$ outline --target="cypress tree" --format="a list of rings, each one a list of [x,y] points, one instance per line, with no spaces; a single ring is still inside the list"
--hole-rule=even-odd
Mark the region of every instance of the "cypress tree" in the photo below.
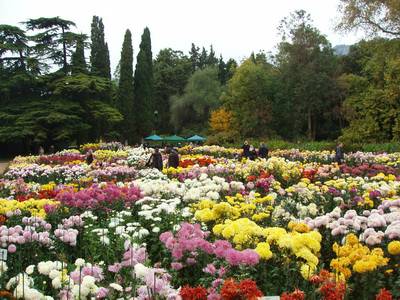
[[[71,71],[73,75],[80,73],[85,73],[87,72],[87,68],[84,53],[84,37],[82,36],[77,39],[75,52],[72,54],[71,59]]]
[[[116,105],[119,110],[124,118],[122,125],[122,132],[125,139],[132,139],[134,134],[133,130],[134,122],[132,113],[133,111],[133,101],[134,97],[133,84],[133,53],[131,33],[129,29],[127,29],[125,34],[121,53],[119,79],[119,83],[117,101]]]
[[[155,113],[154,115],[155,108],[153,102],[153,67],[150,32],[148,28],[146,27],[141,37],[141,42],[139,48],[139,52],[137,56],[137,60],[134,77],[134,91],[135,107],[136,117],[135,115],[137,137],[138,139],[151,133],[152,129],[156,129],[152,125],[155,124]]]
[[[93,16],[91,27],[91,54],[90,58],[91,68],[91,72],[92,74],[110,79],[111,78],[110,71],[110,62],[107,43],[106,45],[105,41],[104,32],[104,27],[102,19],[97,16]]]
[[[109,52],[108,43],[105,43],[105,73],[104,73],[106,78],[111,79],[111,73],[110,60],[110,56]]]

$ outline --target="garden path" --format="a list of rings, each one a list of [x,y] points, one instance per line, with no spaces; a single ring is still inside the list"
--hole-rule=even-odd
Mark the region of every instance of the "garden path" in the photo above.
[[[5,171],[9,164],[9,162],[7,161],[0,161],[0,175],[2,175],[4,171]]]

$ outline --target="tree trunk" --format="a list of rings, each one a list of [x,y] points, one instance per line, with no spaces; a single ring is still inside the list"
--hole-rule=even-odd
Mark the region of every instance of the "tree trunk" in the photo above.
[[[67,73],[67,58],[66,47],[65,34],[65,30],[63,26],[62,28],[62,32],[63,48],[63,70],[66,75]]]
[[[311,108],[308,108],[307,115],[308,113],[308,128],[307,132],[308,134],[308,138],[309,140],[313,140],[312,133],[312,117]]]
[[[19,50],[20,62],[23,69],[24,70],[26,70],[26,66],[24,60],[24,58],[22,50]]]

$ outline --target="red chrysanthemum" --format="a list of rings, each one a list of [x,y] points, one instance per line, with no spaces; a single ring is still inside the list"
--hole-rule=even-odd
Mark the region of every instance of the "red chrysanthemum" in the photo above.
[[[182,298],[182,300],[206,300],[207,298],[207,291],[204,287],[200,286],[195,287],[185,286],[183,287],[182,287],[180,291],[180,295]]]
[[[232,279],[227,279],[226,281],[225,279],[223,286],[222,286],[220,294],[223,300],[231,300],[239,297],[240,295],[240,289],[236,282]]]
[[[322,295],[324,300],[343,300],[346,292],[346,288],[345,284],[341,282],[337,283],[332,281],[326,281],[320,288],[319,290]]]
[[[305,293],[302,291],[298,289],[295,289],[295,291],[291,293],[286,293],[286,292],[281,295],[280,299],[283,300],[304,300],[305,298]]]
[[[258,298],[259,297],[263,296],[263,294],[258,288],[256,284],[253,280],[248,279],[241,281],[239,284],[240,291],[243,296],[247,299],[250,300],[254,300]]]
[[[393,297],[390,291],[389,291],[384,288],[382,288],[376,296],[376,300],[392,300],[393,298]]]

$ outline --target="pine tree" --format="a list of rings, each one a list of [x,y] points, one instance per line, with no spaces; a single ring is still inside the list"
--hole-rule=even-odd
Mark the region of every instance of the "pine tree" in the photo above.
[[[127,29],[124,37],[124,41],[122,47],[120,63],[119,84],[117,100],[116,106],[124,117],[124,121],[122,123],[122,132],[125,139],[132,139],[134,134],[133,130],[134,122],[132,113],[133,111],[133,99],[134,95],[133,86],[133,53],[131,33],[129,29]]]
[[[102,19],[97,16],[93,16],[91,28],[91,54],[90,58],[91,68],[91,72],[92,74],[110,79],[111,78],[110,69],[110,62],[107,43],[105,43],[104,30],[104,25]]]
[[[226,82],[230,80],[233,76],[238,66],[237,62],[233,59],[232,58],[228,60],[226,64]]]
[[[207,58],[207,63],[206,61],[207,66],[216,66],[218,64],[218,60],[215,55],[215,52],[212,45],[210,45],[210,50],[209,54]]]
[[[76,45],[76,49],[74,53],[72,54],[71,59],[71,71],[73,75],[80,73],[85,73],[87,72],[87,68],[84,53],[84,39],[87,38],[83,35],[77,39]]]
[[[190,59],[192,66],[192,73],[194,73],[199,67],[199,59],[200,57],[199,52],[200,48],[194,45],[196,44],[192,43],[191,50],[189,51]]]
[[[202,48],[202,51],[199,58],[199,69],[202,69],[206,67],[207,65],[208,55],[206,50],[203,46]]]
[[[222,55],[220,55],[220,58],[218,64],[218,77],[222,85],[224,85],[226,83],[227,79],[227,72],[226,65],[223,59]]]
[[[135,110],[136,114],[135,118],[136,124],[136,130],[137,134],[136,138],[140,138],[151,133],[152,129],[154,129],[153,125],[158,120],[154,120],[156,116],[153,101],[153,67],[150,32],[146,26],[142,35],[137,57],[137,61],[134,78],[134,88]]]

